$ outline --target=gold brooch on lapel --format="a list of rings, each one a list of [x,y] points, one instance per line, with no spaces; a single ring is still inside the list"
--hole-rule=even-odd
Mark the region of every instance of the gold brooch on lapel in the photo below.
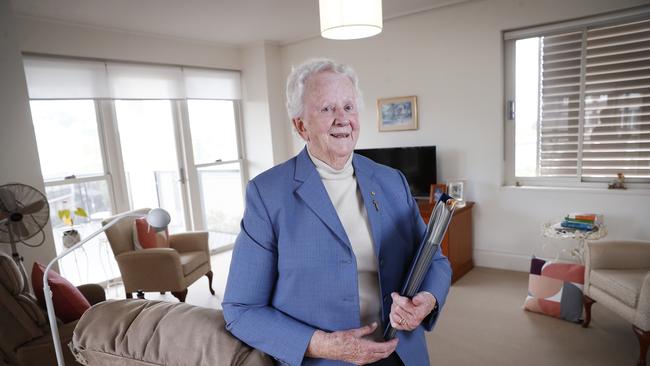
[[[379,206],[378,202],[375,198],[375,192],[371,190],[372,202],[377,212],[379,212]]]

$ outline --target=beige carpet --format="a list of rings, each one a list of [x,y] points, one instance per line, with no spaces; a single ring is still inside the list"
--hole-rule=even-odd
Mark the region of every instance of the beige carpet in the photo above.
[[[543,366],[578,365],[593,366],[635,366],[638,355],[638,344],[630,324],[597,304],[593,306],[593,318],[589,329],[584,329],[579,325],[524,311],[521,307],[526,295],[528,277],[527,273],[481,268],[476,268],[452,286],[445,308],[433,332],[427,334],[431,364],[435,366],[466,366],[483,365],[506,366],[510,365]],[[207,280],[205,276],[190,287],[186,301],[191,304],[219,309],[225,287],[232,251],[212,256],[215,296],[211,296],[207,289]],[[145,298],[171,301],[178,301],[170,294],[147,293]],[[123,290],[119,285],[110,289],[108,297],[123,298]]]
[[[491,365],[523,365],[532,366],[567,365],[612,366],[625,365],[634,366],[639,353],[637,341],[630,324],[597,304],[592,307],[592,321],[589,328],[557,319],[521,310],[526,293],[528,277],[527,273],[481,268],[476,268],[458,281],[452,286],[445,308],[435,329],[427,337],[431,364],[436,366]]]

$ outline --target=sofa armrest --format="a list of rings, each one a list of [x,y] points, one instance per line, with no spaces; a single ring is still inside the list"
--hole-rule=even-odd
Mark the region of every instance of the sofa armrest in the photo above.
[[[198,251],[205,251],[209,255],[209,247],[208,243],[209,233],[206,231],[198,231],[196,232],[189,232],[181,233],[170,235],[169,240],[170,247],[173,248],[179,252]]]
[[[650,263],[650,242],[636,241],[602,241],[598,242],[587,242],[586,253],[586,264],[587,270],[594,269],[637,269],[648,268],[648,263]]]
[[[650,269],[645,277],[640,291],[635,318],[634,325],[646,331],[650,331]]]
[[[75,329],[72,342],[73,351],[84,364],[93,365],[162,365],[167,364],[186,365],[237,366],[273,366],[272,359],[235,338],[226,329],[222,310],[203,308],[187,304],[145,300],[127,300],[113,301],[109,300],[91,308],[81,317]]]
[[[106,301],[106,297],[104,289],[100,285],[94,284],[85,284],[77,287],[92,306],[102,301]]]
[[[155,248],[153,249],[148,249],[125,252],[115,257],[120,269],[126,292],[133,292],[138,290],[149,291],[181,291],[185,289],[184,279],[180,257],[177,251],[172,248]]]

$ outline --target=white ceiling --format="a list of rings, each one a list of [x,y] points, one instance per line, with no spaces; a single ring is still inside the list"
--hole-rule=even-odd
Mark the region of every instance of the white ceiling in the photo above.
[[[16,15],[112,30],[158,35],[195,40],[238,45],[261,41],[268,41],[285,44],[319,35],[318,0],[12,0]],[[384,20],[471,0],[383,0],[383,14]]]

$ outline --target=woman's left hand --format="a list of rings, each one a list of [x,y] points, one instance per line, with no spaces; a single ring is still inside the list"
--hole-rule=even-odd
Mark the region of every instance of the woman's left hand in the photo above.
[[[403,297],[394,292],[391,294],[393,301],[389,317],[392,327],[399,330],[411,331],[418,327],[426,316],[428,316],[435,307],[436,303],[436,298],[429,292],[424,291],[417,294],[411,299]]]

